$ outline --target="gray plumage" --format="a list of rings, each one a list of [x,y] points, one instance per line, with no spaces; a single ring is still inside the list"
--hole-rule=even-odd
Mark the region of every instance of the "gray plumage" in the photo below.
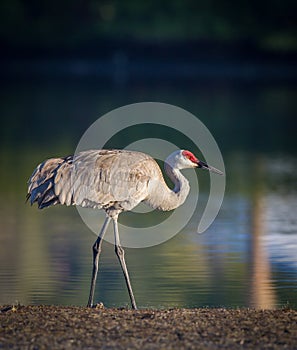
[[[88,306],[92,306],[95,284],[98,268],[98,262],[102,240],[111,218],[114,222],[115,246],[125,277],[132,305],[136,310],[136,305],[124,258],[124,251],[120,245],[117,222],[118,216],[121,212],[131,210],[142,201],[154,208],[165,211],[175,209],[185,201],[190,189],[187,179],[181,173],[179,169],[200,167],[221,174],[218,170],[197,159],[191,152],[182,150],[173,153],[165,160],[165,170],[175,187],[171,190],[166,184],[161,171],[156,161],[149,155],[139,152],[124,150],[88,150],[69,157],[49,159],[38,165],[28,182],[28,191],[27,198],[32,205],[36,201],[40,209],[56,204],[73,205],[97,209],[104,209],[107,215],[105,222],[93,247],[93,272]]]

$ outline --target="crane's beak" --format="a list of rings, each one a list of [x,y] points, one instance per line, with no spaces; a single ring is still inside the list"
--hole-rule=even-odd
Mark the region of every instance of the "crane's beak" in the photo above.
[[[202,161],[198,161],[197,165],[199,169],[200,168],[205,169],[211,172],[216,173],[220,175],[224,175],[222,174],[224,173],[214,167],[211,166]]]

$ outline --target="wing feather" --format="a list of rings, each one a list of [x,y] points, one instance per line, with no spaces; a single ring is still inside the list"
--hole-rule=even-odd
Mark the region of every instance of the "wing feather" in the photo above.
[[[132,208],[141,201],[146,199],[148,195],[148,184],[151,179],[160,176],[161,172],[156,162],[149,156],[143,153],[121,150],[91,150],[79,153],[77,155],[64,158],[55,158],[49,159],[37,166],[29,181],[28,193],[31,203],[38,202],[39,209],[45,207],[56,204],[75,205],[85,206],[95,208],[108,208],[114,205],[123,210],[128,210]]]

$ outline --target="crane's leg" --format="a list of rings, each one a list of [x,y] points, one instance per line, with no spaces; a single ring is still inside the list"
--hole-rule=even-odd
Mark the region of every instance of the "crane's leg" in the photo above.
[[[93,301],[96,282],[98,270],[99,258],[101,251],[102,239],[103,239],[107,229],[109,222],[110,224],[111,217],[107,216],[102,227],[97,239],[94,244],[93,247],[93,266],[91,284],[89,297],[87,307],[92,307],[93,305]]]
[[[124,256],[124,250],[121,245],[120,242],[118,228],[117,216],[113,219],[114,226],[115,244],[115,252],[119,260],[123,271],[131,302],[132,306],[132,308],[136,310],[137,308],[130,280]]]

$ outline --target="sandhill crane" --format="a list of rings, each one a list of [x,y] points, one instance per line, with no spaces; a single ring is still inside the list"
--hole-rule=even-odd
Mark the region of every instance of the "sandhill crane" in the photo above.
[[[156,161],[150,156],[144,153],[126,150],[88,150],[75,155],[62,158],[54,158],[46,160],[37,166],[28,182],[28,192],[27,197],[31,204],[37,202],[40,209],[56,204],[73,205],[97,209],[104,209],[106,213],[106,218],[99,234],[93,246],[93,265],[90,292],[87,306],[92,308],[102,241],[111,219],[113,223],[115,246],[115,252],[122,267],[133,310],[137,308],[124,257],[124,252],[120,242],[118,227],[118,216],[121,212],[131,210],[141,202],[144,202],[153,208],[165,211],[172,210],[183,204],[190,190],[188,181],[179,170],[187,168],[200,168],[208,170],[222,175],[222,172],[198,159],[190,151],[178,150],[171,154],[165,161],[165,171],[174,185],[174,190],[169,189],[165,182],[161,171]]]

